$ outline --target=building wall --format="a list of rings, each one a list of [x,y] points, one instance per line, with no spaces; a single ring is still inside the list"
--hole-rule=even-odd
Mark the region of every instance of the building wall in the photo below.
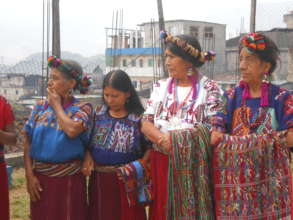
[[[225,53],[226,47],[225,43],[226,35],[226,25],[206,22],[197,21],[181,20],[176,20],[174,21],[165,21],[165,28],[167,32],[173,35],[177,35],[184,34],[196,36],[200,42],[201,46],[204,51],[211,50],[216,51],[216,58],[214,62],[215,74],[225,72]],[[158,45],[160,44],[159,37],[159,27],[158,23],[153,24],[149,23],[141,24],[141,30],[145,31],[145,36],[144,47],[152,47],[153,44],[152,39],[152,29],[155,29],[155,33],[156,38],[155,44]],[[212,28],[213,38],[209,38],[205,37],[206,32],[205,28]],[[191,29],[198,29],[192,32]]]
[[[26,81],[25,77],[27,77],[23,74],[8,74],[0,77],[0,94],[6,97],[8,100],[17,101],[24,96],[37,95],[38,95],[40,85],[42,84],[38,83],[37,84],[39,85],[30,86],[26,85]],[[40,76],[36,76],[35,80],[39,80]],[[32,76],[33,80],[34,76]]]

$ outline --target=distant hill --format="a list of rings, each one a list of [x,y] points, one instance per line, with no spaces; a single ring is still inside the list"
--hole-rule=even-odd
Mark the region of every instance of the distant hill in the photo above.
[[[7,65],[1,64],[0,67],[0,73],[13,73],[34,74],[41,74],[42,68],[42,54],[40,53],[34,53],[36,54],[32,54],[14,65]],[[105,56],[103,55],[98,55],[89,57],[85,57],[79,54],[65,51],[63,51],[61,56],[65,59],[72,59],[78,61],[82,66],[84,70],[84,72],[89,73],[93,72],[93,71],[98,65],[104,72],[105,68]]]

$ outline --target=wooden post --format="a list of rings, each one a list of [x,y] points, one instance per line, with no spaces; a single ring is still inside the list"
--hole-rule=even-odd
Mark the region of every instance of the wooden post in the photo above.
[[[164,30],[165,32],[165,27],[163,11],[162,0],[157,0],[158,11],[159,21],[159,31],[160,31]],[[161,47],[162,51],[161,56],[161,61],[163,62],[161,62],[163,69],[162,67],[163,73],[163,77],[166,78],[168,77],[168,74],[166,70],[165,63],[165,55],[164,57],[165,45],[164,43],[161,39]]]
[[[52,55],[54,55],[60,58],[61,54],[60,49],[60,24],[59,7],[59,0],[52,0],[52,36],[53,34],[52,41]]]
[[[251,8],[250,23],[250,32],[255,32],[256,16],[256,8],[257,0],[251,0]]]

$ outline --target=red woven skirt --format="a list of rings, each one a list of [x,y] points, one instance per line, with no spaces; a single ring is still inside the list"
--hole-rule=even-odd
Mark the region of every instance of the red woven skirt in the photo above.
[[[7,172],[6,168],[6,164],[7,163],[3,162],[1,163],[0,164],[0,219],[3,220],[9,220],[9,198],[8,181]]]
[[[116,173],[94,172],[93,173],[90,179],[89,188],[89,213],[88,220],[146,220],[146,214],[144,206],[140,205],[132,206],[130,207],[128,203],[124,185],[121,181],[118,180]]]
[[[168,195],[168,160],[169,162],[168,156],[157,151],[153,150],[151,152],[151,170],[152,174],[153,192],[153,201],[150,207],[150,220],[166,220],[167,207]]]
[[[31,220],[67,220],[82,220],[86,219],[87,206],[86,191],[86,182],[85,178],[81,173],[63,177],[49,177],[35,172],[36,176],[39,180],[43,190],[41,193],[41,200],[35,202],[31,202]]]

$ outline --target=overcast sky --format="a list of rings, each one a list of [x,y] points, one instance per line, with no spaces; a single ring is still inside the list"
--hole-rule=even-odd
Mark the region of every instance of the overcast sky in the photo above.
[[[85,56],[91,56],[104,53],[105,45],[105,27],[111,27],[113,11],[122,10],[124,14],[123,27],[128,28],[136,28],[136,25],[144,22],[148,22],[152,19],[157,20],[157,0],[60,0],[61,40],[61,49],[81,54]],[[42,22],[43,0],[0,0],[0,63],[6,63],[22,59],[31,54],[42,50]],[[213,22],[227,24],[227,36],[240,31],[241,17],[244,17],[244,26],[247,31],[249,28],[250,0],[163,0],[164,14],[165,20],[178,19],[186,19]],[[282,25],[282,17],[276,18],[271,18],[270,14],[271,9],[262,9],[262,13],[267,19],[269,23],[277,22]],[[277,3],[288,2],[288,0],[257,0],[259,5],[263,3]],[[290,8],[279,8],[280,11],[288,12]]]

